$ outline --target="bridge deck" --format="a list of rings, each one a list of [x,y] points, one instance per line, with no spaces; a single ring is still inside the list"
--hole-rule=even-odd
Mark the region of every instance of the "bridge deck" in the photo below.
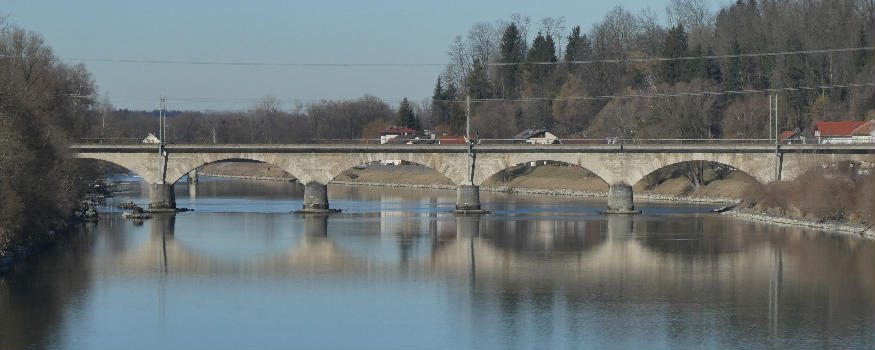
[[[476,153],[774,153],[777,146],[766,144],[722,144],[718,145],[688,144],[579,144],[569,145],[565,144],[547,145],[517,144],[475,145]],[[228,144],[214,145],[192,144],[169,144],[164,147],[170,153],[385,153],[417,153],[421,152],[436,153],[466,153],[466,145],[381,145],[275,144],[266,145],[254,144]],[[780,145],[779,153],[821,153],[844,154],[868,154],[875,153],[875,145],[869,144],[805,144],[801,145]],[[70,146],[70,150],[77,152],[111,153],[142,153],[157,152],[158,146],[153,144],[121,145],[93,144],[78,144]]]

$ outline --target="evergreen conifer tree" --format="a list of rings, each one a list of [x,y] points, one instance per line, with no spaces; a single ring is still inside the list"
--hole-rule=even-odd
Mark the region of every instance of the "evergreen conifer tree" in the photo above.
[[[398,111],[398,120],[397,122],[398,126],[410,128],[410,129],[419,130],[420,127],[419,122],[415,115],[413,110],[407,99],[408,98],[403,98]]]
[[[662,56],[670,58],[683,57],[688,55],[687,38],[682,24],[679,24],[670,30],[666,38]],[[680,81],[687,80],[689,71],[687,62],[680,60],[669,60],[661,63],[660,70],[662,80],[672,85]]]
[[[511,23],[505,29],[499,46],[500,62],[505,63],[521,63],[524,58],[524,43],[519,30],[515,24]],[[500,66],[496,84],[499,95],[503,98],[512,98],[518,96],[518,71],[519,69],[518,65],[508,65],[504,66]]]

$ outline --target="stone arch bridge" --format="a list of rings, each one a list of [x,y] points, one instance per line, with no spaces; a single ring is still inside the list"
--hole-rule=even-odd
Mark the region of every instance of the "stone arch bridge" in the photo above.
[[[97,159],[115,163],[141,176],[150,186],[150,209],[175,209],[173,184],[187,174],[205,164],[226,160],[251,160],[269,163],[285,170],[305,185],[304,212],[328,211],[327,184],[343,172],[355,166],[379,160],[398,159],[430,167],[450,179],[458,187],[456,210],[473,212],[480,211],[479,185],[497,172],[517,164],[541,160],[559,161],[580,166],[592,172],[609,184],[608,212],[634,212],[631,187],[643,177],[661,168],[681,162],[701,160],[725,164],[750,175],[761,183],[792,179],[810,169],[847,161],[859,162],[871,167],[875,160],[875,146],[870,144],[854,145],[690,144],[562,145],[500,144],[474,146],[474,157],[468,156],[466,145],[165,145],[161,154],[158,145],[70,145],[75,157]]]

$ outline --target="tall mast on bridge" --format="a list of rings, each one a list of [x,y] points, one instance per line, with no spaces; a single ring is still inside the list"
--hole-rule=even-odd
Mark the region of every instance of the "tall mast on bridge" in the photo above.
[[[466,95],[466,134],[467,154],[466,161],[468,176],[468,185],[473,184],[474,171],[473,170],[473,143],[471,139],[470,132],[470,95]]]
[[[165,142],[165,137],[166,129],[165,122],[166,124],[165,117],[165,98],[162,94],[160,97],[159,112],[159,131],[158,129],[159,137],[159,155],[163,155],[163,149]]]

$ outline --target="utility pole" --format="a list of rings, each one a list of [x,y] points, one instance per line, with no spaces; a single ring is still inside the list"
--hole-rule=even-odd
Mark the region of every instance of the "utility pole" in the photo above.
[[[470,95],[466,95],[466,133],[467,153],[466,162],[468,174],[468,184],[473,184],[473,177],[474,175],[472,163],[473,157],[473,143],[470,136]]]
[[[775,139],[776,145],[778,142],[778,118],[779,120],[778,113],[778,94],[775,94],[775,118],[774,116],[775,122]]]
[[[776,93],[774,96],[774,117],[775,125],[774,123],[775,133],[775,181],[779,181],[780,179],[781,160],[779,139],[778,122],[778,96]]]
[[[767,126],[768,132],[768,136],[767,140],[772,138],[772,130],[771,126],[772,122],[772,94],[769,94],[768,97],[769,98],[768,103],[768,121]]]
[[[166,141],[165,141],[167,136],[166,131],[166,99],[163,95],[161,98],[161,109],[162,131],[162,135],[161,139],[162,143],[166,145]]]
[[[164,110],[165,98],[162,94],[159,98],[160,99],[159,106],[159,128],[158,132],[159,144],[158,150],[159,152],[159,156],[163,155],[164,141]]]

